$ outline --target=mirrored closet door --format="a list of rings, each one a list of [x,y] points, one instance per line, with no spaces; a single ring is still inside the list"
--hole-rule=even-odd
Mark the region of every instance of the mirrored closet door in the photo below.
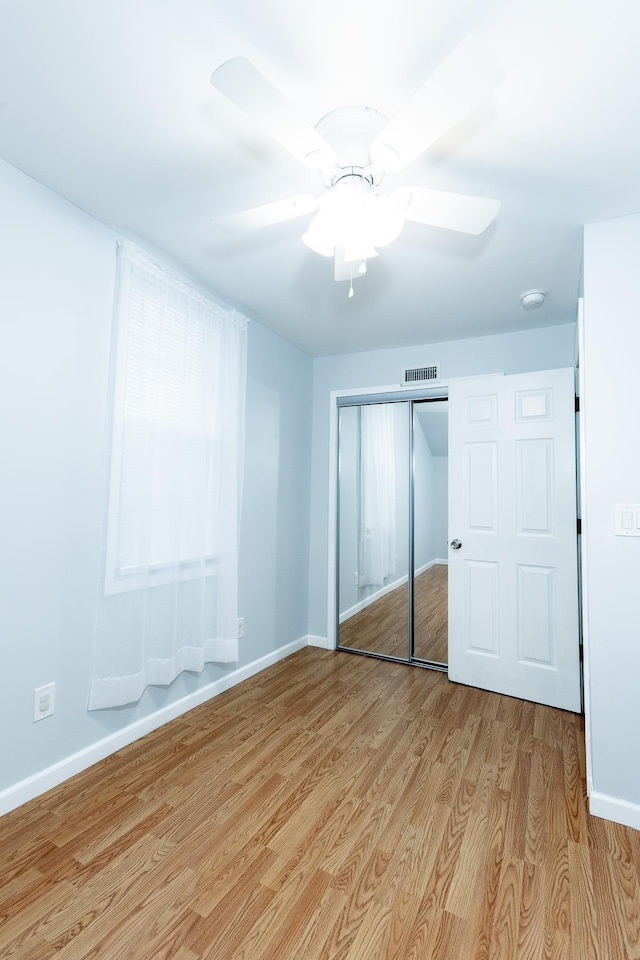
[[[447,400],[413,402],[413,659],[447,665],[448,613],[448,427]]]
[[[409,540],[407,534],[409,522],[409,467],[410,439],[408,402],[342,406],[339,411],[339,509],[338,646],[404,660],[408,658],[409,605]]]
[[[339,436],[337,606],[337,648],[427,666],[445,667],[447,662],[447,399],[420,401],[409,400],[363,403],[346,403],[339,407]]]

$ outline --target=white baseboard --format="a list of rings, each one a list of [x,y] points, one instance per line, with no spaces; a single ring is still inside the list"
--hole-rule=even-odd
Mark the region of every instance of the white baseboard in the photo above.
[[[308,645],[309,638],[305,636],[285,645],[205,686],[182,698],[69,756],[0,792],[0,816],[44,793],[66,780],[170,721],[220,694]]]
[[[327,637],[324,637],[312,635],[308,635],[305,639],[306,639],[307,645],[323,649],[330,650],[336,649],[330,645]]]
[[[448,559],[436,558],[419,567],[415,571],[415,576],[419,576],[419,575],[432,567],[436,565],[444,564],[447,565],[448,563]]]
[[[589,797],[589,810],[591,815],[622,824],[637,830],[640,830],[640,805],[603,794],[593,790]]]

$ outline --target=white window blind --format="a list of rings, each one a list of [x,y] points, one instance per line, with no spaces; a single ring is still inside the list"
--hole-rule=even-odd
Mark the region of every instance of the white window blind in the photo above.
[[[241,480],[246,349],[246,319],[234,311],[221,307],[127,243],[119,248],[110,387],[111,428],[108,443],[103,575],[89,707],[112,706],[137,700],[148,683],[169,684],[182,669],[201,670],[204,662],[237,660],[237,538]]]

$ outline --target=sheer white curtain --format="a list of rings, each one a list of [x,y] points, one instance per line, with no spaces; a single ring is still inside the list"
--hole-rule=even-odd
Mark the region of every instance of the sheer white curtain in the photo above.
[[[237,626],[237,570],[239,507],[242,479],[247,322],[240,314],[215,304],[128,243],[118,248],[118,269],[110,380],[110,423],[105,490],[102,563],[89,709],[111,707],[137,701],[148,684],[169,685],[182,670],[201,671],[205,662],[232,662],[238,659]]]
[[[387,578],[395,572],[396,554],[396,487],[394,421],[393,404],[371,404],[360,407],[360,504],[359,559],[358,586],[382,586]]]

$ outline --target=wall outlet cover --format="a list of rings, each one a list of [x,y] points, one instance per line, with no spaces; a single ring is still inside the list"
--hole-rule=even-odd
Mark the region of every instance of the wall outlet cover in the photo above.
[[[55,698],[55,683],[51,683],[34,689],[34,712],[33,721],[36,722],[54,714]]]

